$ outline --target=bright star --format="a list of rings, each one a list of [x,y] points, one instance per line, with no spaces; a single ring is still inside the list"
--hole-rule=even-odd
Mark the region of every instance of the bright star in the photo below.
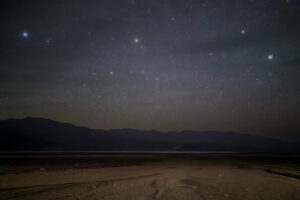
[[[274,59],[274,55],[270,54],[267,56],[268,61],[269,60],[273,60]]]
[[[112,71],[111,70],[110,75],[114,75],[114,72]]]
[[[28,33],[26,32],[24,32],[23,31],[22,36],[26,38],[27,36],[28,38]]]
[[[241,30],[241,34],[245,35],[244,34],[247,32],[245,30]]]
[[[134,43],[137,43],[135,44],[139,43],[139,39],[138,38],[134,38]]]

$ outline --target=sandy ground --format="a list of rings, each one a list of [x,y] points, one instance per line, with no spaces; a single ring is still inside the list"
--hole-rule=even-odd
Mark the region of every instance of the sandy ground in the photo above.
[[[246,200],[246,199],[285,200],[300,199],[300,169],[299,164],[285,163],[278,164],[230,160],[198,159],[163,159],[158,161],[152,162],[133,163],[132,165],[111,166],[101,167],[97,166],[78,168],[71,165],[53,169],[45,167],[45,168],[34,169],[24,172],[11,172],[5,173],[5,166],[2,164],[2,173],[0,176],[0,199],[6,200],[13,199],[23,199],[34,200],[38,199],[47,200],[73,199],[106,200],[177,200],[238,199]]]

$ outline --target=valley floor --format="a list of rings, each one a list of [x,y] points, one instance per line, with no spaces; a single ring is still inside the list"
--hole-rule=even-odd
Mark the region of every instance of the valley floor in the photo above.
[[[183,200],[238,199],[244,200],[248,199],[283,200],[300,199],[300,163],[293,160],[281,161],[269,159],[242,158],[196,157],[162,157],[158,158],[152,157],[134,159],[126,156],[112,159],[102,158],[71,159],[55,158],[40,160],[36,158],[19,161],[12,159],[2,159],[0,166],[1,171],[0,180],[0,200],[7,200],[12,199],[45,200],[74,199],[105,200]]]

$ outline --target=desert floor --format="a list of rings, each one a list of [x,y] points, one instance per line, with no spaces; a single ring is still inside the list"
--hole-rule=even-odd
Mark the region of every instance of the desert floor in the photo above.
[[[0,159],[0,199],[6,200],[13,199],[26,199],[31,200],[40,199],[44,200],[77,199],[132,200],[137,199],[148,200],[174,200],[178,199],[183,200],[236,199],[250,199],[281,200],[300,199],[300,164],[297,158],[289,158],[259,157],[203,156],[194,157],[184,156],[171,157],[165,156],[142,156],[136,157],[132,156],[108,157],[67,158],[55,156],[51,158],[10,158]]]

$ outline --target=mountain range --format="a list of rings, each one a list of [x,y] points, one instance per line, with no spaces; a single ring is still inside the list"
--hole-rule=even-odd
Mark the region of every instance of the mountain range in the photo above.
[[[0,121],[0,151],[94,151],[195,151],[228,152],[300,152],[300,144],[266,137],[250,135],[232,132],[210,131],[199,131],[161,132],[153,130],[149,131],[144,131],[132,129],[99,130],[76,126],[69,123],[61,123],[49,119],[37,118],[25,118],[23,119],[10,119]]]

